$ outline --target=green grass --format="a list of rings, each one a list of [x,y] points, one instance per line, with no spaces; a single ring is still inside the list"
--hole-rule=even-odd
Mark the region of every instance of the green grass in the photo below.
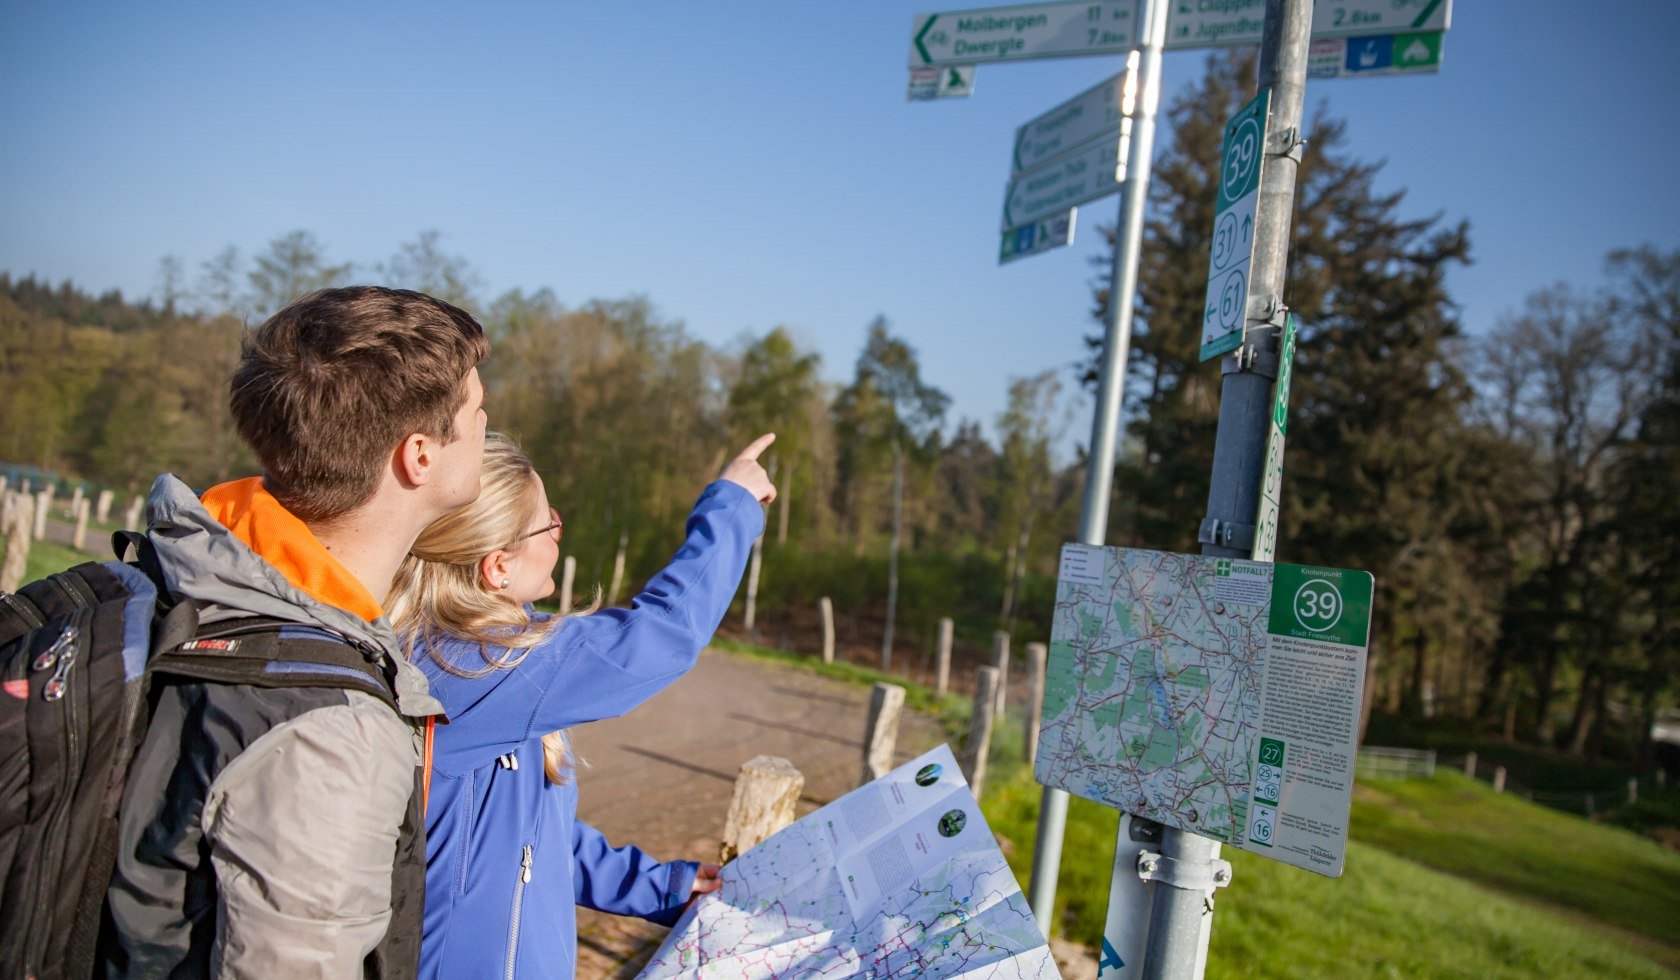
[[[1636,836],[1495,793],[1456,774],[1445,773],[1433,781],[1387,782],[1360,790],[1344,877],[1333,880],[1230,848],[1224,852],[1235,868],[1232,886],[1219,892],[1208,976],[1280,977],[1661,977],[1680,966],[1671,911],[1680,899],[1680,857]],[[1102,932],[1118,817],[1112,810],[1075,798],[1071,802],[1057,893],[1058,934],[1089,944]],[[992,829],[1007,839],[1006,854],[1020,881],[1028,880],[1041,789],[1021,764],[1007,762],[989,778],[983,808]]]
[[[1357,840],[1499,891],[1575,911],[1584,916],[1680,949],[1680,855],[1636,834],[1532,804],[1510,794],[1496,794],[1483,785],[1452,771],[1438,771],[1434,780],[1366,781],[1356,796],[1351,827]]]

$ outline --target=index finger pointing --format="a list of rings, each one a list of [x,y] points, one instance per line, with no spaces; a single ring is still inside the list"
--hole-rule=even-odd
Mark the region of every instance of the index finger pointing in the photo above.
[[[760,454],[772,444],[776,439],[775,433],[767,433],[760,436],[739,453],[736,458],[756,461]]]

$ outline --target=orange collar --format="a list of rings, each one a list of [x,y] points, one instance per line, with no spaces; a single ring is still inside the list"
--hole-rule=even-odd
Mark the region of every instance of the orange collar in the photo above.
[[[252,477],[215,486],[200,498],[208,513],[281,573],[296,587],[321,602],[343,609],[371,622],[384,614],[378,600],[324,547],[303,521],[291,513],[265,489],[261,477]]]

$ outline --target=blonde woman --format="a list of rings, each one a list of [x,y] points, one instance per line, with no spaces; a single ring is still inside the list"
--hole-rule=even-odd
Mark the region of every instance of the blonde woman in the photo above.
[[[531,603],[551,594],[563,526],[531,464],[508,439],[494,434],[487,438],[478,501],[437,520],[422,533],[397,578],[388,607],[391,619],[447,712],[448,723],[435,726],[427,815],[426,896],[420,972],[421,977],[536,976],[571,977],[575,969],[575,904],[670,924],[691,896],[717,889],[717,866],[654,860],[635,847],[613,848],[600,833],[576,819],[577,792],[561,729],[630,711],[691,668],[726,611],[776,490],[756,458],[775,438],[766,434],[751,444],[703,491],[688,521],[686,539],[671,561],[626,608],[555,617],[531,611]]]

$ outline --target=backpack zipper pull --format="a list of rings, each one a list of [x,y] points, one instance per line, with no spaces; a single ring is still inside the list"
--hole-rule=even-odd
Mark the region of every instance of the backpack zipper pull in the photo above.
[[[59,660],[55,671],[44,687],[42,694],[44,701],[56,701],[62,698],[68,688],[68,675],[77,658],[77,648],[74,643],[76,632],[72,627],[66,629],[65,636],[55,643],[55,647],[62,645],[67,648]]]
[[[530,883],[532,874],[531,870],[533,849],[531,845],[524,845],[523,850],[523,854],[521,876],[521,883]]]
[[[74,625],[67,625],[56,640],[34,660],[31,666],[34,671],[41,671],[53,667],[67,646],[74,643],[78,633]]]

